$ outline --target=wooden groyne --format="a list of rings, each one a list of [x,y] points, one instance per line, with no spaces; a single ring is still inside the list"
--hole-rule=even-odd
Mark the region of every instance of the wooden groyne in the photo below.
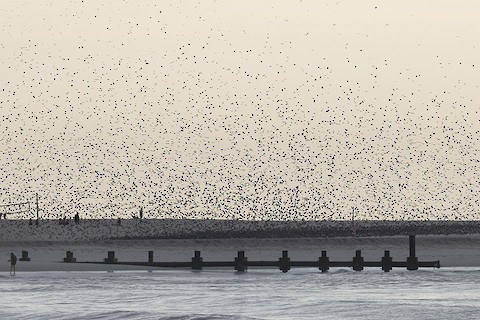
[[[179,262],[154,262],[153,251],[148,251],[148,261],[142,262],[119,262],[115,255],[115,251],[108,251],[107,258],[100,262],[79,262],[86,263],[116,265],[140,266],[164,268],[190,268],[194,270],[200,270],[211,267],[228,267],[240,272],[245,272],[250,267],[274,267],[278,268],[283,272],[287,272],[293,267],[312,267],[317,268],[322,272],[326,272],[332,267],[340,267],[351,268],[356,271],[361,271],[366,267],[376,267],[388,272],[394,268],[406,268],[409,270],[415,270],[426,267],[431,268],[440,268],[440,261],[418,261],[415,251],[415,236],[411,235],[409,238],[409,255],[405,261],[394,261],[388,250],[384,251],[384,255],[379,261],[365,261],[361,254],[361,250],[356,250],[355,256],[351,260],[345,261],[330,261],[326,251],[321,251],[321,255],[317,260],[311,261],[292,261],[288,255],[288,251],[283,251],[281,256],[278,260],[272,261],[250,261],[246,256],[244,251],[237,251],[237,257],[230,261],[204,261],[200,251],[195,251],[191,261]],[[71,263],[75,263],[76,259],[71,251],[68,250],[64,262]]]

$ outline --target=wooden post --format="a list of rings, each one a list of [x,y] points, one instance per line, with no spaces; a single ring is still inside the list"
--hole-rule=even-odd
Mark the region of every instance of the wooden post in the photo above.
[[[353,265],[353,270],[358,271],[362,271],[364,268],[364,259],[361,255],[361,250],[356,250],[356,254],[354,258],[353,256],[352,267]]]
[[[149,263],[153,263],[153,251],[149,251],[148,254],[148,261]]]
[[[66,251],[66,257],[64,258],[64,262],[71,263],[76,262],[76,258],[73,257],[73,252],[69,251]]]
[[[323,273],[328,271],[329,270],[329,266],[330,262],[329,261],[329,257],[327,257],[326,252],[327,251],[322,251],[322,254],[318,261],[319,263],[319,270],[323,271],[321,272]]]
[[[28,251],[24,251],[26,250],[22,251],[22,257],[18,260],[21,261],[28,261],[32,260],[28,257]]]
[[[410,235],[409,238],[409,252],[410,254],[408,258],[407,259],[407,270],[418,270],[418,258],[416,257],[415,248],[415,235]]]
[[[38,193],[36,193],[36,216],[38,222],[39,219],[39,200]]]
[[[106,257],[104,260],[104,262],[107,263],[117,263],[118,261],[116,257],[115,259],[115,251],[108,251],[107,259]]]
[[[247,270],[247,259],[245,256],[245,252],[243,251],[238,251],[237,256],[234,260],[234,268],[236,271],[243,272]]]
[[[409,235],[409,249],[410,257],[414,257],[416,256],[415,239],[415,235]]]
[[[289,251],[286,250],[282,251],[282,256],[283,257],[279,258],[279,267],[282,272],[285,273],[289,271],[291,267],[290,259],[288,256],[288,252]]]
[[[393,264],[392,262],[393,260],[391,256],[390,255],[390,251],[386,250],[385,252],[384,250],[384,257],[382,257],[382,269],[384,272],[388,272],[393,269]]]
[[[201,253],[200,251],[196,251],[194,252],[194,256],[192,259],[192,269],[197,270],[202,270],[203,268],[203,258],[201,257]]]

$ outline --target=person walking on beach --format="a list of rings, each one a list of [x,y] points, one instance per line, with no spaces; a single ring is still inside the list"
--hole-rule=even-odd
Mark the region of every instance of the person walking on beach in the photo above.
[[[15,267],[17,259],[17,258],[14,254],[12,251],[10,260],[7,260],[11,262],[11,266],[10,273],[11,277],[13,275],[14,277],[15,273]]]

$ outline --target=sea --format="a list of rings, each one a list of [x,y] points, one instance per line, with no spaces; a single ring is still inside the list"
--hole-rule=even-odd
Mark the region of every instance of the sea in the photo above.
[[[225,269],[212,269],[195,271],[184,269],[167,269],[124,271],[93,271],[18,272],[14,277],[4,272],[0,272],[0,288],[1,296],[0,319],[145,319],[176,320],[237,319],[403,319],[480,319],[480,287],[478,283],[480,267],[450,267],[438,269],[423,269],[415,271],[395,269],[387,273],[375,268],[367,268],[360,272],[345,268],[333,268],[325,274],[314,268],[294,268],[285,274],[274,268],[252,268],[243,273]]]

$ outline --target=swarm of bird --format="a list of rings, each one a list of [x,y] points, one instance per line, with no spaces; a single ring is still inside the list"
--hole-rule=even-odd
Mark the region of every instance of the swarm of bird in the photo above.
[[[443,44],[428,36],[443,32],[432,27],[417,34],[408,32],[402,22],[416,25],[422,21],[420,8],[400,9],[396,19],[386,5],[342,3],[279,3],[271,1],[239,6],[206,1],[193,6],[175,1],[139,1],[107,2],[86,0],[48,3],[32,1],[8,4],[0,11],[0,146],[0,205],[29,202],[28,206],[0,206],[0,212],[22,220],[36,216],[35,194],[39,195],[39,215],[44,219],[71,218],[77,213],[86,218],[137,218],[141,207],[145,218],[265,220],[347,220],[354,219],[373,220],[475,220],[479,218],[479,139],[478,60],[480,47],[476,36],[460,33],[455,24]],[[342,15],[352,11],[351,5],[365,14],[359,21]],[[453,51],[455,45],[463,50],[463,56]]]

